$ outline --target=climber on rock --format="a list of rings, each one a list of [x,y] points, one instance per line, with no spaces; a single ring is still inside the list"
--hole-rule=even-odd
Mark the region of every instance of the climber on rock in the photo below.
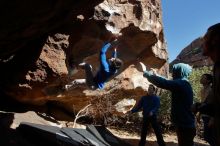
[[[122,66],[123,63],[121,59],[117,58],[117,50],[116,48],[118,44],[118,40],[116,38],[115,40],[109,43],[105,43],[102,48],[100,52],[99,58],[100,60],[100,68],[98,72],[94,75],[93,76],[92,66],[89,64],[85,62],[79,64],[78,67],[79,67],[85,70],[86,77],[87,78],[83,80],[81,79],[76,79],[70,83],[66,85],[65,86],[65,90],[68,90],[73,87],[79,85],[77,84],[82,84],[86,83],[86,84],[89,88],[93,90],[98,89],[103,89],[106,82],[111,78],[118,73],[118,71]],[[114,49],[111,58],[107,59],[106,54],[106,53],[108,50],[109,49]]]

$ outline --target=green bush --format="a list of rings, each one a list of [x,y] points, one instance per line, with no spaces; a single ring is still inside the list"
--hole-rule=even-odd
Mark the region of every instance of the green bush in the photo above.
[[[168,131],[170,128],[172,124],[171,123],[170,113],[171,111],[171,92],[167,90],[160,90],[162,91],[158,94],[160,97],[160,103],[159,114],[158,118],[159,116],[159,121],[161,122],[163,126],[162,126],[164,131]]]
[[[159,114],[162,119],[167,119],[169,116],[171,108],[171,92],[167,90],[161,90],[161,93],[159,94],[160,98],[160,102],[161,106],[160,104]]]

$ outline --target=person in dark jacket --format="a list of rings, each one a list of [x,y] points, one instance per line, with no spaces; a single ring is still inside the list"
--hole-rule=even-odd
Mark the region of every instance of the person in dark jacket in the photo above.
[[[213,103],[209,105],[209,110],[213,108],[214,118],[213,126],[215,133],[214,132],[215,137],[215,141],[217,146],[220,146],[220,22],[209,27],[206,33],[203,38],[203,45],[202,47],[203,55],[206,56],[210,57],[213,62],[214,62],[213,77],[213,99]]]
[[[80,80],[77,79],[71,82],[71,84],[69,84],[65,85],[65,89],[67,90],[72,87],[78,84],[81,84],[86,83],[89,88],[94,90],[97,89],[103,89],[107,81],[116,74],[121,67],[123,63],[118,57],[117,59],[117,53],[116,46],[118,43],[117,39],[110,43],[105,43],[100,52],[100,68],[94,77],[92,70],[92,66],[89,64],[84,62],[78,65],[85,70],[86,78],[85,80]],[[114,50],[112,54],[112,57],[109,59],[106,58],[106,53],[110,48],[113,49],[114,47]]]
[[[203,74],[201,77],[200,83],[202,84],[201,95],[201,101],[199,109],[206,105],[207,104],[209,104],[213,102],[213,93],[212,88],[213,76],[210,74]],[[213,127],[210,127],[209,124],[210,121],[213,117],[209,115],[204,113],[200,113],[199,116],[200,117],[202,118],[203,122],[203,134],[205,141],[207,141],[210,145],[211,146],[215,146],[213,131]]]
[[[161,130],[158,124],[157,120],[157,116],[158,110],[160,106],[160,101],[159,97],[155,95],[155,92],[156,88],[151,84],[150,86],[149,84],[148,92],[146,96],[142,96],[140,100],[136,106],[127,114],[129,114],[137,112],[142,109],[143,109],[143,121],[141,133],[141,138],[139,144],[139,146],[145,146],[147,133],[148,131],[149,124],[151,124],[154,130],[157,140],[159,146],[165,146],[165,141],[164,143],[163,137],[161,133]]]
[[[146,66],[141,62],[140,62],[143,72],[143,76],[147,78],[148,80],[149,81],[158,87],[169,90],[172,92],[171,107],[171,118],[176,130],[178,141],[179,146],[193,146],[194,144],[193,140],[196,134],[195,125],[195,118],[191,110],[191,107],[193,103],[193,93],[192,88],[187,78],[190,74],[192,70],[192,68],[187,64],[182,63],[174,64],[173,67],[172,72],[173,80],[169,80],[161,76],[156,75],[153,71],[148,71],[146,70]]]

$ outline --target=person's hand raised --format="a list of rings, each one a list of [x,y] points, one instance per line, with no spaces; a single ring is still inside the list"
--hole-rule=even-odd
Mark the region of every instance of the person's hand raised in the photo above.
[[[156,69],[152,68],[150,68],[150,71],[148,72],[150,72],[154,75],[158,75]]]
[[[118,46],[119,44],[119,43],[118,39],[114,39],[116,40],[111,41],[111,46],[114,48]]]
[[[141,62],[138,63],[141,65],[141,68],[143,72],[146,71],[147,71],[146,66]]]

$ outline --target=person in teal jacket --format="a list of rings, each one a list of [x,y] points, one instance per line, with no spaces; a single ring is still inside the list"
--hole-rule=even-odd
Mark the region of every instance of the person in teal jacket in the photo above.
[[[147,72],[146,67],[141,61],[140,64],[141,64],[143,71],[143,76],[147,78],[149,80],[148,81],[152,83],[158,87],[168,90],[170,90],[172,94],[171,105],[171,118],[176,130],[178,141],[179,146],[193,146],[194,144],[193,140],[196,134],[195,125],[195,119],[194,115],[191,110],[191,108],[193,104],[193,93],[192,88],[188,80],[188,77],[193,69],[187,64],[182,63],[174,64],[173,67],[172,72],[173,80],[169,80],[161,76],[156,75],[153,71],[148,71]]]

